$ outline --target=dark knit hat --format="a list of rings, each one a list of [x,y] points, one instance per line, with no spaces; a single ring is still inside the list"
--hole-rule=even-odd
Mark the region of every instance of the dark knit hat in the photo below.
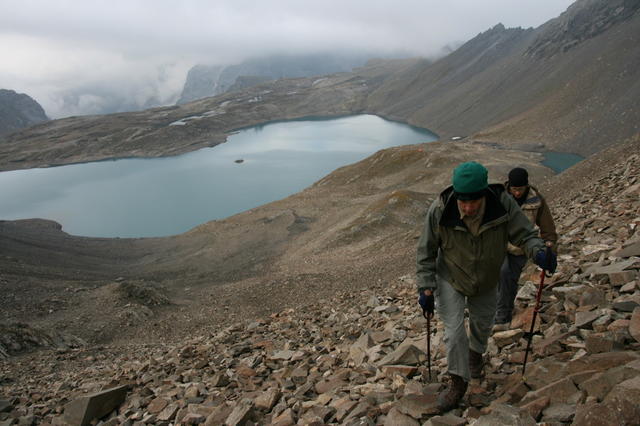
[[[509,172],[508,179],[508,183],[510,187],[521,187],[528,186],[528,172],[523,168],[518,167],[513,169]]]
[[[480,198],[484,195],[484,191],[488,186],[488,172],[486,168],[477,162],[467,162],[461,164],[454,169],[452,181],[454,190],[457,198],[464,201],[471,200],[475,200]]]

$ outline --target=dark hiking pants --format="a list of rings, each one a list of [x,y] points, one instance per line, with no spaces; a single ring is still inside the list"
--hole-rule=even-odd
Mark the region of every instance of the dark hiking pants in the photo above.
[[[514,304],[518,289],[518,282],[522,271],[527,262],[527,257],[523,255],[517,255],[507,254],[501,268],[498,288],[497,307],[495,322],[497,325],[511,322]]]

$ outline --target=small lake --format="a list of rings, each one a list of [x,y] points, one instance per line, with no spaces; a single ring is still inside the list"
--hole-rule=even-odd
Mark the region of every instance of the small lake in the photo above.
[[[307,187],[339,167],[356,162],[383,148],[436,140],[438,136],[426,130],[368,115],[360,115],[331,119],[310,119],[272,123],[241,130],[229,137],[227,143],[174,157],[147,159],[127,159],[5,172],[0,173],[0,219],[47,218],[61,223],[64,231],[74,235],[98,237],[153,237],[179,234],[208,221],[223,218],[290,195]]]
[[[576,154],[560,152],[554,152],[550,151],[544,153],[544,159],[542,162],[543,165],[552,169],[554,172],[559,173],[576,164],[585,158]]]

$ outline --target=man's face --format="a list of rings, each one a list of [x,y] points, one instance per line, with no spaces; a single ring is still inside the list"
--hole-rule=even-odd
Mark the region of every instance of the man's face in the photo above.
[[[457,200],[458,205],[459,209],[463,212],[465,216],[474,217],[478,214],[482,204],[482,197],[481,199],[465,201],[461,200]]]
[[[509,187],[509,190],[512,195],[517,199],[519,199],[524,196],[525,193],[528,187],[529,186],[522,186],[518,187]]]

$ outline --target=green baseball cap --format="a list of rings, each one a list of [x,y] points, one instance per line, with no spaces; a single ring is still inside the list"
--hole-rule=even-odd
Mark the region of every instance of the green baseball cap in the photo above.
[[[488,188],[488,172],[486,168],[479,163],[471,161],[472,162],[466,162],[461,164],[454,169],[452,180],[454,190],[458,199],[463,200],[474,200],[482,197],[485,189]]]

